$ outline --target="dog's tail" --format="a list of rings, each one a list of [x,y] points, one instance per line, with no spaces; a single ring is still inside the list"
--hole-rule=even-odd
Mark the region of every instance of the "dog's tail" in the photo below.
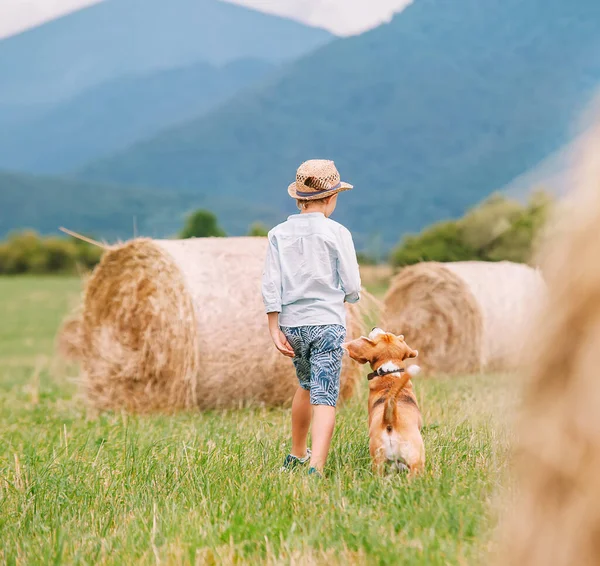
[[[411,374],[405,371],[398,380],[398,383],[394,384],[390,390],[386,403],[383,418],[384,424],[389,425],[393,424],[397,407],[397,399],[399,394],[411,378]]]

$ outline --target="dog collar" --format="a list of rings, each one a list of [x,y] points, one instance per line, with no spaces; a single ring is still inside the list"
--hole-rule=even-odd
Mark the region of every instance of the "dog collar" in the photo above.
[[[376,377],[406,372],[404,368],[397,368],[395,369],[382,371],[380,367],[378,370],[371,373],[367,375],[367,379],[370,380],[374,379]]]

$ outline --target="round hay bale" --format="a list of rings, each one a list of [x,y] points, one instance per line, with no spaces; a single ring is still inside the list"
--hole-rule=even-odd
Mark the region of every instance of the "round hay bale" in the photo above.
[[[516,449],[515,473],[517,488],[502,525],[503,539],[499,545],[499,564],[526,564],[530,566],[592,566],[600,563],[600,388],[597,371],[600,366],[600,158],[600,126],[587,139],[583,162],[574,186],[578,189],[570,203],[564,203],[542,255],[544,272],[548,283],[548,300],[529,342],[532,353],[521,413],[517,428],[519,440]]]
[[[404,268],[394,279],[384,301],[384,327],[390,331],[405,335],[408,343],[421,352],[420,364],[430,372],[452,374],[513,369],[521,362],[520,346],[526,333],[532,311],[544,292],[544,283],[539,271],[525,265],[508,262],[491,263],[485,262],[467,262],[445,263],[427,262]]]
[[[63,322],[58,332],[56,342],[56,349],[61,357],[68,361],[77,361],[81,358],[82,352],[82,314],[78,312],[67,317]]]
[[[142,412],[195,408],[230,408],[248,404],[282,405],[290,401],[298,385],[291,361],[275,351],[268,332],[260,290],[260,283],[267,243],[266,238],[215,238],[211,239],[165,240],[137,239],[107,250],[88,283],[85,291],[83,309],[82,386],[88,403],[98,409],[120,409]],[[346,400],[353,392],[361,370],[347,359],[343,366],[341,398]],[[357,308],[349,308],[348,324],[349,336],[356,337],[362,332],[361,313]]]

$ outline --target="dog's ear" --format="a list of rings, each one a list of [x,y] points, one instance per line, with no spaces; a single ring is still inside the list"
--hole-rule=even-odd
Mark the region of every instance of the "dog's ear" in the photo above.
[[[397,335],[397,338],[402,341],[405,341],[405,338],[403,334],[399,334],[401,335]]]
[[[370,361],[372,349],[375,345],[375,342],[366,337],[362,337],[346,343],[342,347],[347,351],[350,357],[359,363],[364,364]]]

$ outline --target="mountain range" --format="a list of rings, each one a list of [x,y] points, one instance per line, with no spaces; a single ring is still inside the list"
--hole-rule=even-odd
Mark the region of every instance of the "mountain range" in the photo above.
[[[4,172],[0,172],[0,236],[30,227],[44,234],[57,233],[60,226],[108,240],[128,239],[136,233],[152,237],[163,237],[176,235],[183,228],[185,214],[200,206],[210,209],[227,210],[231,213],[218,220],[229,234],[245,234],[256,219],[262,219],[267,223],[273,223],[278,219],[277,212],[269,207],[228,199],[217,194],[180,191],[175,193],[156,189],[104,185],[57,177],[36,176]]]
[[[162,187],[169,190],[214,191],[233,199],[270,204],[284,212],[292,209],[285,190],[301,160],[314,157],[334,158],[343,176],[357,188],[343,198],[338,217],[364,241],[379,235],[390,245],[404,232],[418,230],[432,221],[460,215],[470,206],[506,184],[566,144],[573,134],[572,123],[600,84],[600,3],[596,0],[485,0],[417,0],[390,23],[357,37],[336,40],[290,64],[258,86],[242,92],[206,116],[172,128],[113,157],[90,164],[77,173],[82,179],[128,185]]]
[[[44,105],[66,100],[96,85],[128,75],[191,65],[199,62],[220,65],[243,58],[259,59],[272,62],[279,62],[291,60],[329,41],[332,36],[328,32],[274,16],[216,0],[106,0],[22,33],[0,41],[0,105]]]
[[[93,209],[95,226],[115,234],[127,229],[135,209],[149,221],[145,225],[151,234],[172,228],[190,206],[208,206],[216,212],[230,233],[243,233],[252,219],[273,223],[295,209],[285,190],[302,160],[315,157],[335,159],[344,179],[354,184],[356,189],[342,195],[336,217],[353,231],[359,249],[373,241],[394,244],[402,234],[420,229],[431,222],[462,215],[466,209],[535,168],[577,137],[576,120],[600,85],[600,2],[596,0],[485,0],[417,0],[390,22],[360,36],[318,43],[294,61],[284,63],[213,107],[115,153],[67,172],[72,180],[5,175],[4,186],[48,186],[64,201],[62,212],[54,206],[53,223],[73,207]],[[41,217],[19,220],[20,209],[14,203],[9,223],[41,222]],[[109,215],[111,198],[120,215]],[[139,0],[107,0],[128,5]],[[226,25],[216,19],[215,31]],[[134,204],[147,195],[143,206]],[[70,187],[61,192],[61,182]]]
[[[219,68],[202,62],[190,66],[121,77],[91,88],[73,98],[43,111],[16,114],[0,128],[0,167],[36,173],[60,173],[80,167],[86,163],[125,148],[168,127],[205,114],[244,87],[260,79],[273,69],[273,64],[259,60],[238,59]]]

